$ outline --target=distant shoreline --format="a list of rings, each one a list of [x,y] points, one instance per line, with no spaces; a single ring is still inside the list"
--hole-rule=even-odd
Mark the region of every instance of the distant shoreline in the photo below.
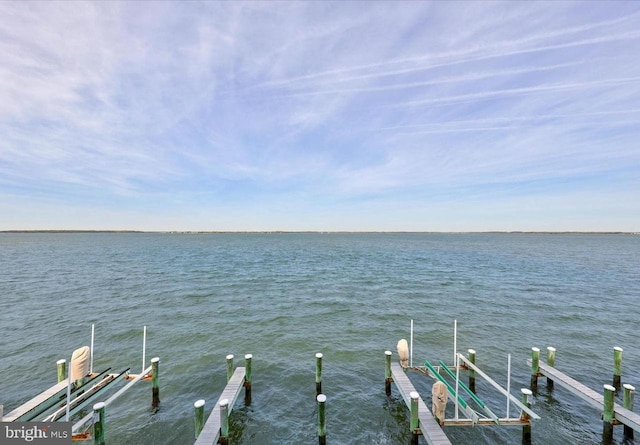
[[[639,235],[640,232],[610,231],[265,231],[154,231],[128,230],[65,230],[51,229],[49,230],[0,230],[0,233],[27,234],[47,233],[52,234],[61,233],[67,233],[71,234],[76,233],[90,234],[95,233],[148,234],[260,234],[535,234],[558,235]]]

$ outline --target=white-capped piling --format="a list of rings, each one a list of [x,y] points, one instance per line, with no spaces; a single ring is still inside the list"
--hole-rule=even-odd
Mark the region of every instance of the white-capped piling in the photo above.
[[[104,422],[105,413],[104,411],[106,406],[104,402],[99,402],[93,405],[94,417],[94,422],[93,426],[94,430],[94,441],[95,445],[105,445]]]
[[[611,385],[605,384],[604,387],[604,402],[602,420],[603,418],[603,433],[602,435],[604,443],[610,443],[613,439],[613,430],[615,414],[614,409],[615,387]]]
[[[623,384],[624,391],[623,398],[623,407],[629,410],[633,411],[635,387],[629,384]],[[634,438],[634,432],[633,428],[627,425],[624,425],[624,438],[625,442],[632,442]]]
[[[531,427],[531,419],[529,415],[526,411],[522,410],[520,416],[520,420],[528,422],[523,424],[522,431],[522,445],[531,445],[532,438]],[[521,403],[527,407],[527,408],[531,408],[530,396],[533,394],[532,391],[526,388],[521,388]]]
[[[621,386],[622,362],[622,355],[623,349],[620,347],[614,347],[614,363],[613,382],[612,386],[615,388],[616,394],[620,390]]]
[[[469,367],[468,376],[468,386],[470,390],[474,393],[476,392],[476,383],[475,370]],[[476,357],[476,351],[473,349],[468,349],[468,358],[471,363],[475,365]]]
[[[57,378],[58,384],[66,379],[66,361],[65,359],[61,359],[56,362],[57,366]]]
[[[324,394],[319,394],[316,398],[317,402],[318,422],[317,430],[318,434],[318,439],[319,445],[326,445],[326,415],[325,411],[326,397]]]
[[[250,405],[252,396],[252,354],[245,354],[245,376],[244,380],[245,396],[245,405]]]
[[[412,435],[411,442],[412,445],[418,445],[419,443],[420,430],[419,417],[419,401],[420,397],[418,392],[414,391],[409,393],[411,401],[410,406],[410,427]]]
[[[322,364],[323,354],[321,353],[317,353],[315,354],[316,360],[315,381],[316,385],[316,397],[320,394],[322,393]]]
[[[228,445],[229,427],[229,399],[224,399],[219,402],[220,408],[220,436],[219,443],[222,445]]]
[[[233,363],[234,355],[230,354],[226,356],[227,374],[227,381],[228,383],[233,374]]]
[[[385,353],[385,358],[386,362],[385,367],[385,392],[387,396],[391,396],[391,384],[393,381],[391,369],[391,362],[392,352],[388,350]]]
[[[154,357],[151,361],[151,369],[152,391],[152,407],[156,408],[160,405],[159,390],[159,357]]]
[[[195,436],[196,441],[201,432],[204,426],[205,420],[205,412],[204,414],[205,400],[201,399],[194,402],[194,414]]]
[[[531,368],[531,372],[530,389],[535,392],[537,389],[537,379],[539,375],[539,365],[540,349],[536,347],[531,348],[532,352]]]
[[[547,346],[547,364],[552,367],[554,367],[555,363],[555,359],[556,349],[553,347],[549,346],[548,348]],[[554,383],[552,379],[547,376],[547,388],[549,389],[553,389],[554,385]]]

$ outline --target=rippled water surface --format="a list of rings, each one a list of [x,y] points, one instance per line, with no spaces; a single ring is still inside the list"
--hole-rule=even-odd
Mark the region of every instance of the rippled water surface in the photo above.
[[[194,438],[193,402],[204,397],[209,411],[226,383],[226,354],[234,354],[239,365],[247,353],[253,354],[253,401],[245,408],[241,395],[231,416],[232,444],[316,443],[315,352],[324,353],[323,388],[327,398],[327,438],[333,444],[408,444],[410,439],[408,413],[396,389],[389,398],[384,393],[384,350],[394,350],[399,338],[409,338],[410,319],[414,319],[414,365],[441,360],[453,363],[453,323],[458,322],[458,350],[476,349],[478,365],[506,387],[508,353],[512,358],[512,392],[519,398],[519,388],[528,386],[530,347],[557,347],[556,366],[597,391],[612,380],[613,346],[624,348],[623,381],[640,386],[640,235],[454,234],[196,234],[30,233],[0,235],[0,400],[6,413],[56,382],[55,361],[90,343],[91,323],[96,324],[95,368],[139,371],[142,365],[142,328],[147,325],[147,360],[159,355],[161,407],[156,413],[150,409],[151,391],[148,383],[140,383],[107,409],[106,430],[107,444],[190,444]],[[532,408],[543,418],[533,424],[534,444],[600,444],[602,425],[599,412],[559,387],[550,393],[542,380]],[[520,427],[446,427],[445,431],[454,444],[519,444]],[[505,415],[506,400],[489,386],[478,380],[478,394],[498,415]],[[432,380],[413,371],[409,376],[428,403]],[[616,427],[615,441],[622,444],[622,427]]]

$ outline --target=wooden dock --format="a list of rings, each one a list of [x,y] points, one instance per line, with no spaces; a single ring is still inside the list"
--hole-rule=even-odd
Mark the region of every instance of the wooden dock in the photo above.
[[[604,409],[604,398],[603,394],[597,392],[545,363],[540,360],[539,367],[541,374],[551,379],[556,383],[567,389],[580,398],[601,411]],[[640,416],[616,403],[614,405],[615,419],[621,423],[630,427],[636,431],[640,431]]]
[[[56,396],[57,395],[66,394],[66,391],[68,384],[66,379],[46,390],[37,396],[9,413],[3,417],[2,421],[7,422],[12,422],[24,415],[36,409],[39,405]],[[66,396],[62,398],[66,400]]]
[[[423,436],[429,445],[451,445],[450,441],[422,399],[423,398],[419,398],[418,405],[418,414],[420,425],[420,429]],[[399,363],[392,363],[391,368],[392,378],[399,390],[406,404],[410,409],[411,403],[410,393],[416,391],[415,388]]]
[[[230,413],[244,383],[245,379],[245,367],[237,367],[231,378],[227,384],[215,405],[194,445],[212,445],[217,444],[220,436],[221,423],[220,420],[220,401],[225,399],[229,400],[228,411]]]

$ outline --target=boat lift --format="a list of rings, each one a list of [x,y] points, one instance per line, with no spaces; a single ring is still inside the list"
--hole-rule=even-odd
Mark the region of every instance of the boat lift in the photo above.
[[[110,367],[100,372],[93,372],[93,353],[95,330],[92,324],[91,339],[91,347],[85,347],[77,349],[72,356],[71,365],[66,371],[66,360],[57,361],[58,371],[58,383],[5,415],[0,411],[0,422],[51,422],[64,421],[69,422],[73,416],[83,413],[89,404],[102,398],[102,409],[125,393],[131,386],[141,380],[151,380],[153,388],[152,395],[152,406],[157,407],[159,403],[158,378],[158,370],[159,358],[152,358],[150,366],[146,367],[146,325],[143,330],[142,368],[140,374],[133,374],[130,367],[113,374]],[[73,440],[83,440],[88,439],[92,436],[86,432],[96,421],[96,416],[91,412],[72,425]],[[125,380],[129,381],[125,386],[107,398],[107,394],[116,387],[116,383]],[[78,365],[77,357],[88,351],[89,364],[84,362]]]

